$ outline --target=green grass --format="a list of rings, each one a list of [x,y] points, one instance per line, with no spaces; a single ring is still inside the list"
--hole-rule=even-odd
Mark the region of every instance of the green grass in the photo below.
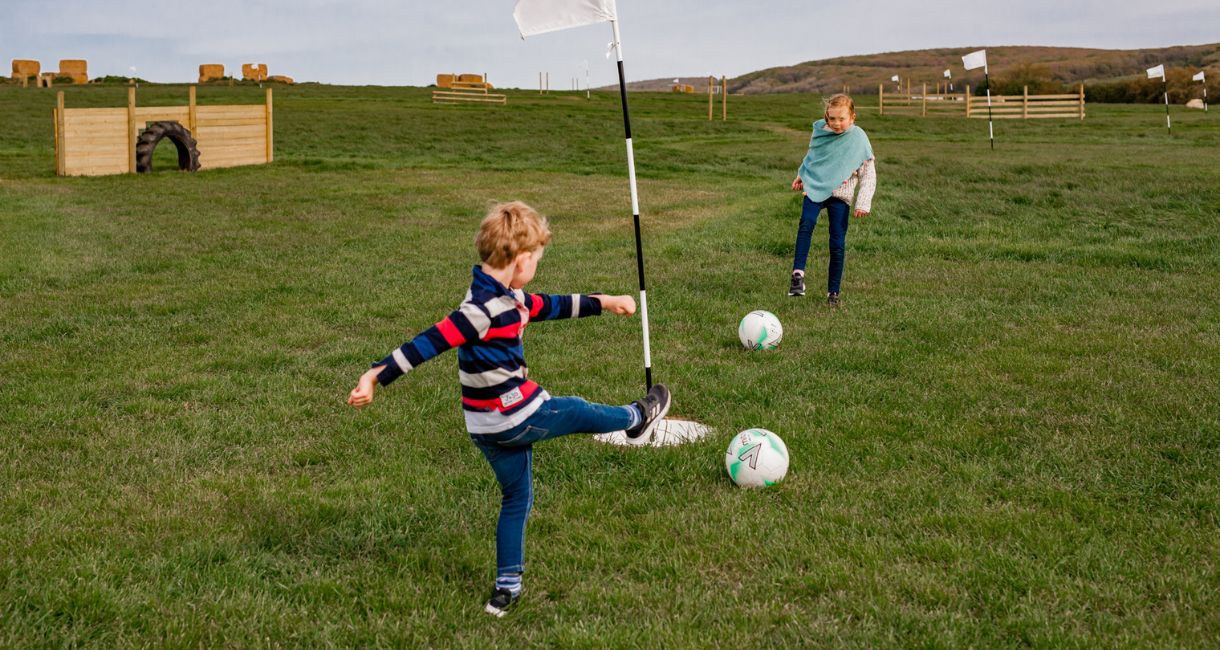
[[[1217,116],[1178,111],[1169,137],[1159,107],[1090,106],[1087,121],[997,122],[997,151],[988,150],[984,121],[859,116],[880,158],[875,214],[850,226],[843,311],[784,297],[799,203],[788,187],[820,103],[811,96],[731,97],[730,122],[708,122],[700,98],[642,94],[632,96],[656,377],[675,391],[675,412],[716,427],[713,439],[676,449],[624,450],[576,437],[539,445],[524,601],[499,622],[480,612],[494,573],[493,534],[499,496],[492,474],[463,431],[452,355],[419,368],[358,413],[342,403],[366,364],[447,313],[466,292],[476,226],[490,201],[522,198],[549,215],[556,236],[531,290],[635,292],[634,250],[618,97],[511,92],[507,107],[433,107],[424,88],[276,88],[276,164],[196,173],[56,179],[51,148],[51,92],[0,86],[0,500],[0,646],[648,646],[1215,647],[1220,641],[1220,123]],[[623,404],[643,391],[638,319],[607,317],[531,326],[528,341],[532,376],[552,392]],[[728,482],[721,457],[732,433],[753,426],[778,432],[793,456],[788,480],[768,491],[740,491]],[[738,318],[760,307],[780,316],[786,340],[775,353],[745,353],[735,339]],[[126,88],[68,88],[68,106],[123,106]],[[257,88],[202,89],[201,103],[257,102]],[[140,104],[185,104],[185,87],[141,87]],[[816,230],[811,289],[824,281],[825,225]]]

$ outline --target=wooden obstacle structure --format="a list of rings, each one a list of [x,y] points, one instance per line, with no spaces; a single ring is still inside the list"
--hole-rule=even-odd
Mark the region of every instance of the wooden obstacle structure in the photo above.
[[[493,86],[485,81],[483,75],[469,74],[449,75],[437,74],[437,89],[432,92],[432,103],[447,104],[480,103],[495,104],[507,104],[507,95],[489,93]]]
[[[163,137],[171,140],[179,151],[179,169],[195,170],[270,163],[273,159],[273,123],[272,88],[265,89],[265,103],[249,105],[196,105],[196,87],[190,86],[188,105],[169,107],[136,107],[136,88],[128,87],[128,105],[124,108],[65,108],[63,91],[57,94],[57,107],[53,111],[56,171],[60,176],[90,176],[149,171],[152,151]]]
[[[884,83],[879,88],[879,115],[921,116],[945,116],[975,118],[988,118],[988,97],[972,95],[968,87],[964,93],[927,93],[927,84],[923,84],[922,93],[886,93]],[[1082,83],[1077,93],[1044,95],[1030,95],[1026,86],[1022,95],[1003,96],[994,94],[991,98],[991,116],[995,119],[1035,119],[1039,118],[1084,119],[1086,115],[1084,87]]]
[[[714,100],[713,96],[717,93],[721,95],[722,103],[722,121],[727,120],[727,78],[722,76],[717,86],[717,81],[714,76],[708,76],[708,121],[713,120]]]

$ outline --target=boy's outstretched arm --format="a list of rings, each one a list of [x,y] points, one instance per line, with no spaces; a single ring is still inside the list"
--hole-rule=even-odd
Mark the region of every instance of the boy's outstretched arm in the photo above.
[[[526,304],[532,321],[552,320],[600,315],[604,309],[620,315],[632,315],[635,311],[635,301],[630,295],[609,296],[602,294],[583,295],[579,294],[564,295],[548,294],[526,294]]]
[[[412,369],[448,350],[462,345],[471,340],[478,340],[486,335],[490,326],[490,317],[484,307],[467,302],[441,321],[421,333],[375,364],[361,376],[356,387],[351,392],[347,401],[349,405],[359,408],[372,402],[377,384],[385,386]]]

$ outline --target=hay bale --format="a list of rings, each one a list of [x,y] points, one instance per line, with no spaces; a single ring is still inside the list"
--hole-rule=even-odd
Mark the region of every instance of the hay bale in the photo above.
[[[22,60],[14,59],[12,62],[12,78],[16,81],[21,81],[31,77],[38,78],[41,72],[40,63],[35,60]]]
[[[85,84],[89,82],[86,60],[59,60],[59,77],[70,77],[74,84]]]
[[[251,63],[242,65],[242,70],[243,80],[252,81],[264,81],[268,79],[266,64],[256,64]]]
[[[225,75],[224,64],[201,64],[199,67],[199,83],[204,83],[209,81],[222,79]]]
[[[456,75],[450,74],[436,74],[436,84],[438,88],[451,88],[453,83],[456,79]]]
[[[464,73],[459,75],[457,81],[464,82],[472,82],[479,83],[483,82],[483,76],[480,74],[474,74]]]
[[[1204,103],[1201,99],[1195,98],[1197,99],[1192,99],[1187,102],[1185,106],[1188,108],[1204,110]]]
[[[295,83],[293,78],[288,76],[280,75],[275,75],[268,77],[269,81],[277,82],[286,84],[291,85]]]

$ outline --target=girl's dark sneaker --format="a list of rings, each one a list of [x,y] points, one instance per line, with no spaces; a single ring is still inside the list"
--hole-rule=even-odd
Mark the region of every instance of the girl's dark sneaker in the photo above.
[[[788,295],[794,297],[799,297],[804,296],[806,292],[804,278],[804,274],[796,272],[793,272],[790,282],[790,287]]]
[[[827,303],[829,307],[834,308],[838,308],[841,304],[839,293],[835,292],[830,292],[827,296]]]
[[[649,390],[648,395],[632,403],[639,408],[642,414],[642,421],[637,427],[625,430],[627,442],[632,445],[645,445],[650,442],[653,432],[667,413],[671,403],[671,393],[663,384],[656,384]]]
[[[514,596],[510,590],[503,588],[497,588],[492,593],[485,606],[485,612],[498,617],[502,617],[506,614],[506,610],[519,598],[520,594]]]

